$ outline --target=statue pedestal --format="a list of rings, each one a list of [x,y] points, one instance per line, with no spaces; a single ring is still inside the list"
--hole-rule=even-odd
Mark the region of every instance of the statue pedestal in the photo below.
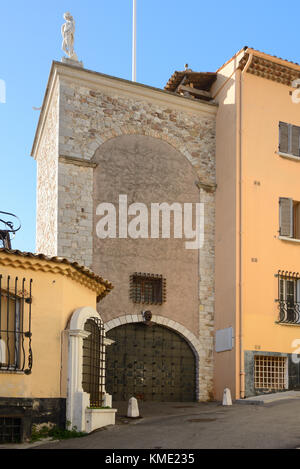
[[[74,66],[81,68],[84,68],[83,62],[81,61],[71,59],[67,57],[62,57],[61,61],[66,64]]]

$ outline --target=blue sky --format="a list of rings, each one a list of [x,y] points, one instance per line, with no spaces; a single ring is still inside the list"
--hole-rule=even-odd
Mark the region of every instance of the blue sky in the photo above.
[[[22,229],[13,242],[14,249],[35,251],[36,165],[30,154],[39,113],[31,108],[41,106],[52,60],[60,60],[62,56],[60,28],[64,21],[62,16],[65,11],[70,11],[76,20],[75,50],[79,59],[83,61],[86,68],[127,79],[131,79],[132,0],[75,0],[65,1],[16,0],[0,3],[0,79],[6,81],[6,104],[0,103],[0,210],[16,213],[22,219]],[[214,71],[240,49],[246,45],[291,61],[300,62],[299,8],[295,2],[289,6],[277,0],[243,2],[234,0],[207,2],[192,0],[186,3],[181,0],[137,0],[137,81],[156,87],[163,87],[174,70],[182,70],[186,62],[193,70]]]

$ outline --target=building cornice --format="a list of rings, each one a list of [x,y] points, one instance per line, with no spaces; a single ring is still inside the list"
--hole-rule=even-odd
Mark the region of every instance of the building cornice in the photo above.
[[[282,59],[268,55],[258,51],[248,48],[245,53],[239,64],[239,68],[243,70],[247,63],[249,57],[251,53],[253,56],[251,63],[247,70],[247,73],[279,83],[291,87],[292,85],[292,81],[300,78],[300,65],[286,61]]]
[[[86,167],[95,168],[99,165],[98,164],[82,158],[69,156],[65,155],[60,155],[59,158],[59,162],[61,162],[67,164],[71,164],[73,165]]]
[[[69,80],[79,85],[88,86],[94,91],[100,91],[108,94],[117,93],[122,96],[129,97],[138,100],[145,100],[154,104],[171,108],[175,110],[204,116],[214,118],[217,111],[217,104],[194,99],[189,97],[182,96],[165,90],[107,75],[101,73],[54,61],[51,68],[47,86],[38,123],[31,154],[35,159],[37,154],[52,98],[58,82],[62,79]]]
[[[76,282],[77,282],[95,292],[100,299],[107,295],[113,288],[112,284],[85,267],[78,264],[79,263],[68,261],[67,259],[56,257],[48,257],[42,254],[36,254],[4,249],[0,249],[0,266],[10,267],[14,269],[19,269],[40,272],[57,274],[65,276]]]

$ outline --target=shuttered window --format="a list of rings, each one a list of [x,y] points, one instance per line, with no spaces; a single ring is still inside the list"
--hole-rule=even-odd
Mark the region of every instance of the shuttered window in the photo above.
[[[296,156],[300,156],[300,127],[296,126],[292,126],[292,132],[291,141],[292,139],[291,146],[291,153]]]
[[[293,238],[293,200],[289,198],[280,198],[279,201],[279,212],[280,232],[280,236],[289,237]]]
[[[280,228],[279,232],[281,236],[287,237],[295,239],[300,239],[300,202],[294,200],[290,198],[279,198],[279,220]]]
[[[279,151],[282,153],[290,154],[294,156],[300,156],[300,127],[291,124],[280,122],[279,125]]]
[[[289,153],[289,125],[285,123],[281,122],[279,124],[279,151],[283,153]]]

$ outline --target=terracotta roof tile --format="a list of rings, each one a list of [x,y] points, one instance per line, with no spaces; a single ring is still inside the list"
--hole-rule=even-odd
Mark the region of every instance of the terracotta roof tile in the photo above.
[[[193,83],[194,87],[205,91],[209,91],[213,82],[217,79],[217,74],[212,72],[196,72],[188,70],[183,71],[175,71],[168,81],[164,89],[168,91],[174,92],[185,76],[186,78],[185,85],[190,85],[188,84]]]
[[[36,254],[29,252],[23,252],[19,250],[15,250],[3,248],[0,248],[0,254],[5,251],[5,253],[22,257],[26,257],[35,259],[39,259],[52,262],[57,263],[68,265],[72,267],[81,273],[94,280],[98,283],[104,285],[108,291],[113,290],[113,285],[109,281],[104,279],[100,276],[96,274],[88,268],[76,262],[69,261],[68,259],[61,257],[50,257],[43,254]]]

